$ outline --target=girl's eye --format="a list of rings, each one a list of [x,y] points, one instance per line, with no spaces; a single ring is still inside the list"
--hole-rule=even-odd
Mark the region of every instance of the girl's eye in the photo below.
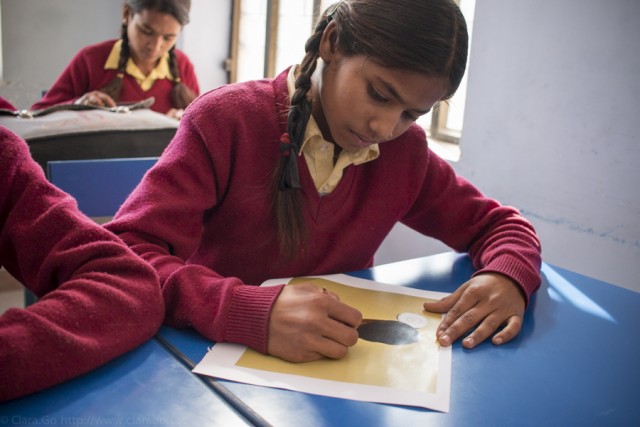
[[[406,120],[414,122],[419,118],[407,112],[406,112],[402,114],[404,116]]]
[[[374,100],[378,102],[385,103],[389,100],[385,97],[376,90],[373,86],[369,86],[368,88],[369,96]]]
[[[143,34],[149,36],[153,34],[153,30],[145,26],[137,25],[138,30]]]
[[[369,96],[375,101],[381,103],[387,103],[390,101],[386,97],[379,92],[371,85],[368,88]],[[409,121],[414,122],[418,119],[418,117],[408,112],[403,112],[402,114],[404,119]]]

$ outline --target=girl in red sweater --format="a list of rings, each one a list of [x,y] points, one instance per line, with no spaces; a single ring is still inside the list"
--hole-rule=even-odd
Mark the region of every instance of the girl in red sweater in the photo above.
[[[152,110],[177,118],[181,117],[184,109],[200,92],[193,66],[186,55],[174,47],[182,27],[188,23],[189,18],[190,0],[125,0],[123,8],[121,40],[111,40],[83,48],[74,58],[41,100],[30,108],[36,110],[63,103],[76,103],[114,108],[115,104],[137,102],[150,97],[156,98]]]
[[[532,226],[514,209],[487,198],[429,149],[423,130],[413,122],[439,102],[452,97],[465,71],[468,38],[464,18],[452,0],[343,0],[326,10],[306,44],[304,61],[272,79],[227,85],[205,94],[189,107],[172,142],[108,226],[157,269],[165,298],[167,323],[177,327],[191,326],[212,340],[240,343],[290,361],[309,361],[325,357],[341,358],[356,341],[362,313],[312,285],[258,287],[265,279],[346,272],[371,267],[376,250],[398,220],[425,235],[438,238],[457,251],[468,252],[478,272],[447,299],[423,304],[426,310],[447,313],[437,332],[440,343],[446,346],[464,336],[463,345],[469,349],[490,337],[494,344],[506,343],[519,333],[527,300],[540,284],[540,245]]]

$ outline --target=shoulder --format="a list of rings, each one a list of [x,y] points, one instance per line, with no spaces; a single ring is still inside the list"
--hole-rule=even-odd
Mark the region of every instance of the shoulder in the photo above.
[[[254,115],[265,116],[272,116],[275,105],[276,94],[273,87],[271,80],[257,80],[224,85],[214,89],[202,95],[188,107],[188,112],[190,116],[202,117],[202,116],[209,117],[213,115],[230,118],[249,117]]]
[[[233,84],[223,85],[202,95],[188,106],[180,123],[175,140],[181,140],[180,144],[189,143],[200,140],[211,151],[216,150],[218,160],[226,158],[223,153],[233,148],[242,150],[254,147],[256,143],[270,143],[276,141],[286,128],[286,108],[280,108],[276,102],[277,97],[271,80],[257,80]]]
[[[105,41],[85,46],[78,52],[80,53],[89,54],[106,52],[107,54],[110,53],[114,45],[119,39],[111,39]]]
[[[190,105],[189,109],[196,113],[204,114],[212,109],[222,113],[236,115],[241,112],[243,116],[254,114],[274,119],[274,110],[277,110],[278,117],[282,112],[287,113],[289,104],[286,83],[286,71],[273,79],[261,79],[223,85],[204,94]]]
[[[83,58],[102,58],[106,59],[110,53],[114,45],[118,40],[113,38],[112,40],[108,40],[94,44],[88,45],[79,50],[75,57],[76,59]]]
[[[96,67],[102,67],[110,54],[114,44],[118,40],[109,40],[86,46],[78,51],[69,63],[66,69],[66,73],[70,70],[88,69],[92,69]]]

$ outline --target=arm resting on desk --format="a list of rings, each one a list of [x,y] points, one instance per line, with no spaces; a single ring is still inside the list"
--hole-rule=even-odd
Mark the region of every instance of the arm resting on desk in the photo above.
[[[86,372],[135,347],[151,337],[160,325],[163,313],[163,304],[156,274],[116,237],[80,213],[74,200],[47,181],[39,165],[32,160],[25,143],[9,131],[0,130],[0,180],[2,187],[0,194],[0,263],[41,300],[25,309],[10,309],[0,317],[0,400],[12,399],[59,383]]]

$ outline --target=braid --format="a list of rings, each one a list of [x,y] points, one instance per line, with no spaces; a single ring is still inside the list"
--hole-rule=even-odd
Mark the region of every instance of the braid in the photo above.
[[[171,74],[173,77],[173,86],[171,96],[172,103],[175,108],[182,109],[186,108],[197,96],[189,87],[182,82],[175,52],[175,44],[169,51],[169,67]]]
[[[117,102],[119,100],[122,89],[124,76],[127,62],[130,56],[130,51],[127,32],[127,27],[124,23],[122,26],[121,37],[122,42],[116,77],[106,85],[98,90],[108,95]]]
[[[297,163],[306,127],[311,116],[312,107],[307,95],[311,89],[311,78],[316,68],[320,43],[324,31],[331,20],[331,16],[324,16],[317,24],[314,33],[308,40],[305,46],[306,54],[300,66],[300,73],[295,82],[295,90],[292,97],[287,122],[287,132],[281,140],[281,156],[276,169],[274,178],[274,211],[277,223],[279,240],[281,251],[285,258],[290,259],[299,253],[298,249],[302,249],[303,255],[308,247],[307,232],[303,217],[302,200]]]

